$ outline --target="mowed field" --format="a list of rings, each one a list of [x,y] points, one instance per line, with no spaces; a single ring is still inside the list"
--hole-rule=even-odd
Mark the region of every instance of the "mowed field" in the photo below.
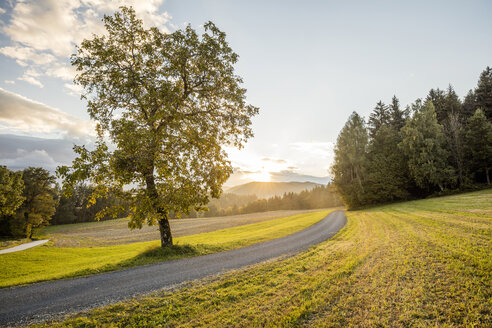
[[[55,247],[78,247],[109,246],[156,240],[160,239],[158,227],[145,225],[140,229],[130,230],[128,227],[128,219],[118,219],[105,221],[85,223],[49,226],[44,229],[38,234],[44,238],[49,238]],[[296,210],[274,211],[259,213],[255,213],[225,217],[191,218],[170,220],[173,237],[179,237],[191,235],[223,229],[275,219],[305,213],[309,213],[322,211],[323,209],[315,210]]]
[[[298,327],[492,327],[492,189],[466,194],[395,204],[364,210],[347,212],[348,223],[335,237],[296,256],[287,259],[274,261],[188,284],[177,290],[160,292],[66,318],[64,322],[50,322],[44,326],[107,327]]]
[[[164,249],[160,247],[160,240],[156,240],[109,246],[85,247],[55,247],[50,243],[19,252],[0,255],[0,287],[5,287],[42,281],[82,276],[159,262],[179,258],[203,255],[242,247],[261,242],[283,237],[301,230],[323,219],[333,210],[324,210],[310,213],[306,213],[271,219],[239,226],[202,233],[174,238],[175,246]]]

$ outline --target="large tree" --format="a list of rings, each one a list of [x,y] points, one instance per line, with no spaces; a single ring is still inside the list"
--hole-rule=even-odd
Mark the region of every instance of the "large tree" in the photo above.
[[[69,185],[81,180],[87,180],[95,186],[92,201],[111,192],[116,195],[125,187],[130,190],[120,196],[130,195],[127,200],[130,205],[130,228],[140,228],[144,222],[159,225],[162,246],[173,245],[169,219],[190,211],[204,209],[210,197],[218,197],[221,193],[221,187],[233,170],[222,146],[227,145],[242,147],[245,141],[252,136],[251,117],[258,113],[258,108],[246,103],[246,89],[241,87],[242,79],[233,72],[238,56],[228,45],[225,34],[209,21],[204,26],[204,32],[200,35],[190,27],[165,34],[155,27],[146,30],[132,8],[121,7],[121,11],[103,18],[107,34],[83,41],[71,62],[79,72],[74,81],[84,88],[90,116],[97,124],[98,140],[96,148],[91,151],[83,147],[74,147],[78,155],[71,168],[60,168],[59,173],[66,178],[64,184]],[[122,206],[114,204],[99,215],[114,214],[122,210]],[[109,140],[113,150],[107,145]]]
[[[339,134],[337,140],[334,163],[332,167],[332,171],[334,175],[334,182],[336,187],[345,203],[350,207],[356,207],[363,204],[365,195],[364,186],[364,178],[368,141],[368,133],[365,124],[364,119],[355,112],[353,112]]]
[[[447,164],[448,153],[445,147],[445,138],[442,125],[438,123],[435,109],[431,101],[427,101],[422,107],[415,112],[412,118],[408,120],[400,132],[402,140],[399,145],[399,148],[407,158],[409,171],[417,186],[426,191],[431,192],[437,189],[442,191],[454,178],[454,171]]]
[[[487,118],[481,109],[477,109],[474,115],[469,118],[465,134],[465,150],[467,154],[467,161],[471,171],[475,173],[475,179],[478,180],[477,178],[482,174],[486,181],[490,186],[490,177],[489,172],[492,165],[492,123]]]
[[[369,116],[368,125],[369,133],[371,138],[374,138],[377,132],[382,126],[390,123],[391,119],[391,114],[389,107],[381,101],[379,101],[373,111]]]
[[[22,178],[22,172],[16,172],[10,171],[6,166],[0,166],[0,216],[9,216],[14,214],[16,209],[23,203],[24,199],[22,195],[24,187],[24,184]]]
[[[487,66],[485,70],[481,74],[477,86],[475,90],[476,102],[477,107],[481,108],[488,120],[492,120],[492,68]]]
[[[31,238],[35,230],[47,225],[55,212],[58,201],[57,200],[55,189],[55,177],[43,168],[30,167],[23,170],[22,177],[24,185],[23,196],[25,200],[12,217],[11,216],[10,225],[11,232],[14,236]]]
[[[24,184],[22,178],[22,172],[16,172],[10,171],[6,166],[0,166],[0,236],[5,236],[10,235],[10,226],[9,222],[11,217],[13,216],[15,212],[22,204],[25,199],[23,196]]]

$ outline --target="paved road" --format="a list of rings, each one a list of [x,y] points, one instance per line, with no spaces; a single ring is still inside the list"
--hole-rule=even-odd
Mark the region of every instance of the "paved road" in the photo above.
[[[49,241],[49,239],[45,239],[47,240],[40,240],[22,244],[17,246],[11,247],[6,249],[0,250],[0,254],[10,253],[20,251],[31,248],[37,246],[41,245]]]
[[[346,218],[343,211],[335,211],[319,222],[301,231],[285,237],[234,250],[196,257],[170,261],[118,271],[86,277],[33,284],[28,286],[0,289],[0,326],[9,325],[17,325],[50,318],[62,314],[76,312],[122,300],[126,298],[160,289],[171,287],[181,283],[257,263],[284,255],[292,255],[330,238],[338,232],[346,223]]]

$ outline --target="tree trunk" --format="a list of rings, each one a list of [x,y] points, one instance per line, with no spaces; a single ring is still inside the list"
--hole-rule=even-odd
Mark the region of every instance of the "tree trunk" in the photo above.
[[[161,240],[161,247],[165,247],[172,246],[173,244],[172,237],[169,220],[166,218],[164,218],[158,221]]]
[[[486,174],[487,184],[490,185],[490,180],[488,167],[486,165],[485,170]]]
[[[169,222],[168,217],[168,212],[162,209],[158,204],[159,197],[158,192],[156,188],[153,173],[153,165],[152,168],[146,175],[147,194],[150,199],[154,204],[154,207],[157,213],[159,213],[161,217],[158,221],[161,240],[161,247],[165,247],[172,246],[172,236]]]

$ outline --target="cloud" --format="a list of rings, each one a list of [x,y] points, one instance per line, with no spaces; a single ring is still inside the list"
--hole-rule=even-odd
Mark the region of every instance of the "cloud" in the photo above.
[[[0,134],[0,158],[2,158],[2,165],[6,165],[13,170],[21,170],[29,166],[42,167],[54,173],[57,166],[70,164],[75,156],[72,149],[74,143],[79,143],[81,140],[73,140],[69,138],[65,139],[48,139],[6,134]]]
[[[17,45],[15,46],[8,46],[0,48],[0,53],[8,57],[16,59],[17,63],[22,66],[27,66],[29,62],[39,65],[47,64],[52,62],[56,60],[54,56],[50,54],[38,52],[31,48]]]
[[[42,88],[45,86],[36,78],[40,75],[39,74],[32,70],[27,70],[29,71],[24,72],[23,76],[22,76],[16,79],[21,80],[27,82],[38,87]]]
[[[287,162],[285,160],[281,159],[275,159],[267,158],[263,158],[262,161],[271,162],[279,164],[286,164]]]
[[[11,80],[5,80],[4,82],[7,84],[15,84],[15,81]]]
[[[73,137],[85,137],[93,134],[93,124],[89,121],[76,118],[57,109],[5,90],[0,87],[0,122],[7,125],[9,129],[27,133],[33,133],[33,132],[50,134],[67,135]]]
[[[64,85],[69,91],[70,89],[70,94],[74,96],[80,96],[83,90],[83,89],[80,85],[76,85],[68,83],[65,83]]]
[[[295,149],[296,150],[324,157],[329,157],[333,155],[334,143],[332,142],[297,142],[291,144],[291,147]]]
[[[112,14],[123,5],[131,6],[135,9],[137,17],[142,19],[146,27],[155,26],[168,33],[167,25],[171,17],[168,13],[158,11],[164,0],[115,0],[111,1],[95,0],[26,0],[17,2],[13,5],[9,16],[5,23],[0,24],[1,32],[10,39],[11,44],[0,48],[0,54],[15,59],[20,66],[33,68],[42,73],[42,75],[61,79],[67,81],[73,80],[76,71],[69,65],[69,58],[76,50],[76,45],[89,38],[94,34],[100,35],[105,33],[105,29],[101,20],[104,14]],[[19,79],[40,87],[44,86],[37,77],[31,74],[24,73]],[[69,93],[74,94],[73,89]]]

